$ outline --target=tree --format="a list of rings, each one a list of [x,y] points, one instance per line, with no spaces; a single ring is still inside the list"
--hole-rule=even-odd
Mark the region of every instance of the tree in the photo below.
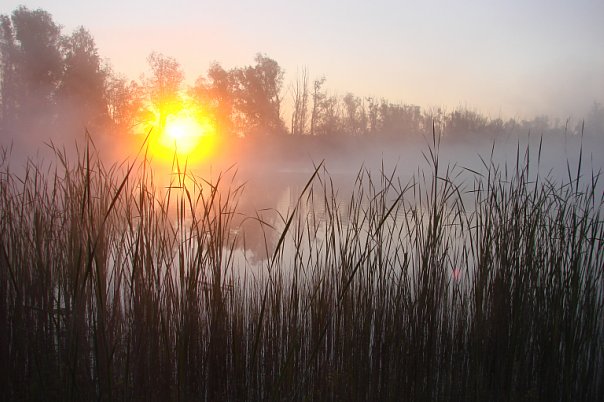
[[[119,133],[129,133],[141,122],[140,116],[143,110],[144,90],[139,84],[134,81],[127,82],[125,78],[113,74],[109,74],[107,82],[106,96],[107,102],[107,112],[115,130]]]
[[[52,117],[50,112],[57,86],[61,78],[63,67],[63,61],[60,49],[60,27],[54,23],[51,15],[43,10],[37,10],[31,11],[25,6],[21,6],[12,13],[10,22],[6,16],[2,16],[2,87],[3,119],[8,118],[14,123],[45,123]]]
[[[317,119],[315,123],[315,131],[316,135],[334,135],[341,134],[343,131],[342,116],[339,99],[335,96],[327,96],[320,104],[319,110],[317,113]]]
[[[308,105],[308,75],[306,67],[304,68],[297,78],[295,84],[292,89],[293,107],[291,126],[291,131],[293,135],[304,135],[306,132]]]
[[[466,108],[459,108],[448,115],[446,122],[446,129],[449,134],[459,137],[466,137],[482,133],[486,130],[487,122],[486,118],[477,112]]]
[[[368,126],[368,130],[369,134],[375,134],[378,132],[379,112],[379,105],[376,99],[369,97],[366,99],[368,104],[367,108],[368,112],[367,114]]]
[[[440,135],[442,135],[444,131],[446,122],[446,110],[441,107],[433,107],[426,108],[422,114],[422,119],[420,124],[421,130],[425,135],[431,135],[433,128]]]
[[[235,92],[235,101],[237,109],[243,118],[240,127],[246,134],[257,135],[261,133],[282,133],[286,131],[280,115],[281,99],[280,95],[284,73],[278,63],[264,55],[258,54],[255,59],[257,65],[234,70],[233,75],[236,80]]]
[[[59,113],[64,115],[67,111],[88,127],[95,125],[99,126],[107,123],[108,115],[106,92],[108,77],[108,69],[103,67],[93,38],[86,29],[80,27],[63,40],[64,64],[64,71],[58,91],[58,97],[62,104]]]
[[[367,124],[367,117],[362,100],[351,93],[347,93],[343,99],[345,115],[344,119],[345,129],[348,134],[355,135],[363,134],[366,132]]]
[[[315,80],[313,84],[312,104],[312,108],[310,120],[310,135],[316,135],[316,130],[318,122],[320,118],[320,113],[323,108],[324,103],[326,98],[326,94],[322,91],[322,87],[326,81],[325,76]]]
[[[211,115],[217,127],[218,131],[224,134],[230,134],[233,132],[235,80],[233,73],[225,70],[217,63],[212,63],[207,74],[207,78],[202,76],[198,78],[194,86],[191,91],[191,94],[207,113]]]
[[[593,103],[585,122],[586,132],[589,136],[596,138],[604,138],[604,108],[601,103],[597,102],[593,102]]]
[[[180,101],[180,92],[181,86],[184,76],[180,65],[175,59],[163,55],[159,53],[153,52],[147,59],[152,73],[151,77],[146,80],[146,86],[150,101],[157,111],[159,119],[159,129],[162,130],[166,123],[167,116],[172,113],[179,107]]]
[[[382,134],[390,136],[396,135],[398,136],[403,135],[407,136],[420,133],[422,129],[422,125],[424,121],[420,107],[415,105],[401,104],[394,104],[382,99],[379,109],[379,130]],[[430,132],[431,130],[431,122],[430,124]]]
[[[0,15],[0,124],[5,127],[12,123],[16,115],[17,99],[18,76],[16,68],[17,46],[12,25],[9,17],[4,15]]]

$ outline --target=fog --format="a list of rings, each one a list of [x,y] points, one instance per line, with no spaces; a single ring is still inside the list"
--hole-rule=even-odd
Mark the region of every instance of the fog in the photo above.
[[[392,175],[403,182],[432,172],[431,155],[437,153],[441,175],[449,169],[460,183],[469,185],[491,167],[512,173],[518,164],[522,166],[527,162],[533,177],[562,182],[580,177],[589,181],[604,168],[604,109],[600,103],[577,94],[559,99],[551,90],[526,96],[537,98],[542,110],[560,110],[561,104],[573,110],[554,116],[522,114],[523,118],[512,116],[492,116],[480,112],[482,104],[449,109],[439,106],[421,106],[403,101],[357,95],[350,92],[339,95],[331,89],[330,82],[338,77],[312,77],[307,69],[299,69],[295,77],[267,54],[257,53],[252,64],[226,68],[216,61],[191,84],[185,82],[183,68],[177,59],[154,51],[147,59],[148,68],[138,80],[129,80],[111,67],[99,52],[92,34],[82,27],[67,33],[49,12],[21,7],[2,17],[0,140],[2,170],[24,176],[29,165],[48,171],[62,166],[61,157],[74,167],[88,149],[107,167],[116,166],[121,170],[145,157],[155,162],[149,166],[157,171],[156,176],[168,179],[174,172],[171,156],[153,154],[150,143],[161,134],[170,117],[185,112],[210,122],[218,144],[201,159],[191,155],[178,155],[179,164],[195,174],[212,180],[225,170],[236,171],[238,183],[245,183],[247,196],[242,203],[249,215],[256,209],[276,208],[286,193],[294,197],[319,164],[338,187],[350,189],[359,171]],[[541,85],[552,89],[567,85],[561,76],[544,74],[538,79]],[[479,82],[462,81],[468,87],[479,86]],[[434,94],[435,105],[442,99]],[[576,114],[576,105],[585,110]],[[425,97],[430,94],[428,82]]]
[[[598,174],[604,167],[604,133],[601,126],[604,116],[602,109],[598,109],[599,114],[590,120],[577,122],[575,128],[520,126],[494,134],[490,132],[473,132],[467,135],[450,134],[446,127],[408,134],[402,131],[399,136],[371,135],[349,135],[344,132],[317,136],[295,136],[290,134],[225,138],[208,158],[189,163],[185,154],[178,157],[192,171],[216,176],[220,171],[236,168],[242,181],[252,183],[264,181],[287,186],[287,180],[274,180],[275,174],[285,178],[290,174],[292,182],[305,181],[319,164],[332,176],[353,181],[361,169],[377,174],[395,171],[397,175],[408,178],[421,172],[430,173],[430,151],[437,152],[441,167],[465,170],[468,175],[485,171],[491,165],[513,171],[517,163],[523,164],[528,156],[534,174],[560,181],[569,180],[569,172],[575,179],[581,158],[580,174],[585,179]],[[107,167],[147,157],[159,161],[158,155],[145,154],[145,133],[121,135],[107,130],[92,131],[78,115],[78,109],[64,104],[59,112],[55,107],[53,116],[26,111],[29,116],[26,124],[19,127],[3,127],[0,143],[3,166],[10,166],[11,172],[23,172],[28,164],[51,166],[58,163],[57,153],[63,154],[74,164],[81,158],[86,147],[90,147]],[[155,165],[170,174],[169,163],[164,162]]]

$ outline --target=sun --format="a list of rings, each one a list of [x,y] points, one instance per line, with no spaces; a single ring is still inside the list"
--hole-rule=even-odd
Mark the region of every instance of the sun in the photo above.
[[[185,159],[190,162],[196,162],[211,156],[214,150],[216,141],[216,131],[212,119],[199,107],[184,102],[170,111],[154,112],[154,119],[149,124],[151,130],[150,145],[150,150],[153,155],[167,161],[171,161],[176,157],[180,160]]]
[[[198,144],[205,131],[201,124],[192,116],[182,113],[178,115],[171,115],[167,117],[164,129],[160,139],[163,145],[171,149],[180,154],[189,154]]]

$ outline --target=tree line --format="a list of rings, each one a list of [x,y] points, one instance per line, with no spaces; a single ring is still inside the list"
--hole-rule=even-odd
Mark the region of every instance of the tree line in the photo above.
[[[162,126],[169,114],[192,102],[211,118],[222,135],[252,137],[271,134],[313,135],[377,135],[397,138],[431,133],[434,127],[446,135],[455,138],[489,134],[495,135],[518,130],[549,131],[563,129],[576,134],[581,128],[581,123],[555,120],[542,116],[529,120],[491,118],[465,107],[449,111],[442,108],[426,108],[369,97],[363,98],[350,93],[340,96],[328,93],[325,76],[310,81],[307,68],[302,70],[291,85],[284,87],[284,71],[277,61],[263,54],[257,54],[252,65],[228,69],[215,62],[192,85],[186,86],[181,66],[175,59],[155,52],[148,57],[149,75],[139,80],[129,80],[117,73],[100,56],[93,37],[83,26],[66,35],[47,11],[20,6],[9,15],[0,15],[0,131],[26,132],[51,127],[62,129],[86,129],[112,133],[133,133],[155,117]],[[590,126],[599,133],[604,132],[604,109],[596,102],[588,117]],[[285,113],[290,116],[285,124]]]
[[[101,58],[92,35],[83,27],[77,28],[72,34],[64,35],[49,13],[43,10],[30,10],[22,5],[9,16],[0,15],[0,118],[2,129],[24,131],[66,125],[72,125],[115,132],[131,132],[142,123],[149,121],[151,112],[157,114],[161,125],[169,114],[182,105],[184,97],[201,105],[216,121],[224,133],[282,133],[286,131],[281,116],[281,95],[283,71],[276,61],[262,54],[256,56],[254,65],[227,71],[217,63],[212,64],[206,76],[199,78],[191,88],[184,88],[182,68],[175,59],[154,52],[147,58],[151,75],[138,81],[130,81],[112,70],[111,66]]]

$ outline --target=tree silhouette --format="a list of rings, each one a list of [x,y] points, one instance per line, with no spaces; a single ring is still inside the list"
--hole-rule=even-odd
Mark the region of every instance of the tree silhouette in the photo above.
[[[60,27],[54,23],[51,15],[47,12],[39,9],[33,11],[21,6],[12,13],[10,20],[5,16],[2,17],[2,84],[3,122],[22,124],[26,122],[31,124],[40,123],[45,124],[52,119],[51,111],[57,86],[61,78],[63,67],[63,63],[60,47]]]
[[[162,130],[166,123],[167,116],[172,113],[179,107],[180,101],[180,92],[182,83],[184,76],[180,64],[174,59],[153,51],[148,58],[148,62],[151,69],[151,76],[146,81],[146,88],[151,102],[157,111],[159,119],[159,129]]]
[[[233,121],[235,112],[234,107],[235,79],[234,74],[223,69],[221,65],[217,63],[212,63],[207,74],[207,78],[202,76],[198,78],[194,86],[190,92],[195,99],[213,119],[219,132],[223,134],[232,134],[234,129],[234,125]]]
[[[294,135],[303,135],[306,133],[306,129],[308,117],[308,100],[309,95],[308,90],[308,72],[305,67],[299,74],[292,89],[293,107],[291,126],[291,133]]]
[[[105,125],[108,117],[106,92],[108,73],[107,69],[103,67],[93,38],[86,29],[80,27],[63,40],[64,62],[64,73],[58,89],[58,97],[62,104],[59,113],[64,114],[69,113],[86,127]]]
[[[317,134],[316,130],[320,115],[326,96],[322,88],[325,82],[325,77],[321,77],[321,78],[314,80],[313,85],[312,102],[312,106],[310,120],[310,134],[313,135]]]
[[[342,134],[344,130],[343,128],[340,103],[338,98],[334,95],[330,96],[326,96],[319,104],[315,123],[315,133],[318,135],[335,135]]]
[[[134,128],[142,122],[141,116],[143,112],[144,94],[144,89],[141,85],[134,81],[128,82],[126,79],[115,74],[109,74],[107,82],[107,86],[105,94],[107,101],[107,108],[109,117],[111,120],[114,128],[117,133],[124,134],[131,132]]]
[[[62,37],[60,28],[48,12],[20,6],[9,15],[0,15],[0,128],[2,132],[44,133],[48,127],[63,128],[77,123],[78,128],[97,128],[110,122],[116,132],[130,132],[138,123],[156,120],[159,131],[165,126],[168,115],[181,111],[189,100],[182,91],[184,74],[177,60],[158,53],[152,53],[148,58],[151,75],[140,81],[129,81],[112,73],[109,67],[103,63],[91,34],[81,26],[70,35]],[[472,110],[461,108],[448,112],[441,108],[429,108],[362,97],[349,93],[342,97],[328,94],[324,88],[325,78],[315,79],[309,87],[307,71],[303,70],[292,87],[291,133],[318,135],[370,135],[403,138],[432,133],[432,126],[450,140],[464,140],[520,132],[584,134],[600,139],[603,128],[602,106],[596,102],[584,121],[568,121],[562,127],[559,120],[541,116],[526,120],[491,118]],[[211,116],[219,133],[253,137],[261,135],[286,133],[285,125],[281,117],[282,88],[284,72],[276,60],[259,53],[254,59],[253,65],[225,70],[219,63],[213,63],[205,76],[200,77],[188,92],[206,116]]]
[[[382,99],[379,108],[379,115],[378,130],[383,134],[389,136],[409,136],[418,134],[421,132],[423,121],[420,106],[401,104],[394,104]],[[428,129],[431,130],[431,122]]]
[[[281,98],[280,94],[282,87],[283,71],[276,61],[262,54],[257,54],[255,59],[256,65],[232,71],[237,83],[235,97],[236,107],[241,113],[244,119],[242,128],[246,135],[271,134],[280,134],[285,132],[285,127],[280,115]]]
[[[16,62],[18,49],[14,34],[14,30],[10,18],[5,15],[0,15],[0,85],[0,120],[1,126],[7,126],[12,125],[13,121],[16,117],[17,113],[18,75]]]
[[[352,93],[347,93],[343,99],[345,115],[344,122],[346,132],[351,135],[356,135],[365,134],[367,126],[367,119],[362,99],[353,95]]]

